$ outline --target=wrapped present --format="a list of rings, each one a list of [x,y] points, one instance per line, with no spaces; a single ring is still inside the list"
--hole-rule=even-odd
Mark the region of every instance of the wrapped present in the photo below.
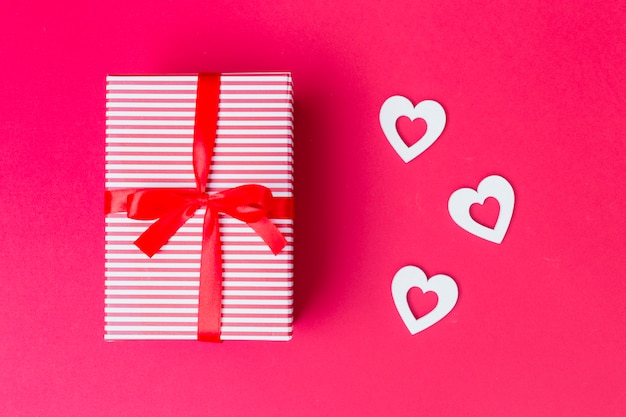
[[[216,74],[149,76],[108,76],[106,96],[105,265],[105,340],[140,339],[243,340],[290,340],[292,332],[293,310],[293,105],[291,75],[287,73],[226,73]]]

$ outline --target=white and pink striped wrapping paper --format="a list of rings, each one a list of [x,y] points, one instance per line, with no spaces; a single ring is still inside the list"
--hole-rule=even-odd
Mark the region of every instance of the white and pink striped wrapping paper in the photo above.
[[[132,243],[153,222],[130,220],[122,213],[105,216],[105,340],[154,339],[197,339],[200,254],[204,209],[194,215],[153,258],[149,258]],[[105,185],[107,189],[164,187],[195,188],[192,160],[193,131],[197,76],[107,76]],[[212,193],[246,184],[263,184],[277,197],[293,197],[293,100],[290,73],[226,73],[221,75],[217,137],[209,175],[208,192]],[[292,332],[293,310],[293,221],[272,219],[289,243],[279,255],[274,255],[253,230],[240,221],[221,214],[220,221],[223,259],[222,340],[290,340]]]

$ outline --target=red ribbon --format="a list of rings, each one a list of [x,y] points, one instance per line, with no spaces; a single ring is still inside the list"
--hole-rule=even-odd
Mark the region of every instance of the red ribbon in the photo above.
[[[253,184],[244,185],[210,195],[206,194],[206,186],[216,135],[220,80],[220,74],[200,74],[198,78],[193,146],[193,161],[196,189],[162,188],[146,189],[126,189],[105,191],[105,214],[121,212],[126,212],[129,218],[139,220],[157,220],[134,242],[142,252],[151,257],[161,249],[186,221],[192,217],[199,208],[206,207],[203,227],[198,310],[198,341],[220,341],[222,297],[222,270],[221,245],[218,220],[220,212],[247,223],[263,240],[274,254],[278,254],[286,244],[286,240],[269,218],[293,218],[293,199],[273,197],[271,191],[264,186]]]

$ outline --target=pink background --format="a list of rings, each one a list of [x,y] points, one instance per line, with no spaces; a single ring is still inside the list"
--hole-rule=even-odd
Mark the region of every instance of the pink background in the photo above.
[[[619,416],[626,410],[626,297],[624,244],[626,197],[626,11],[623,0],[589,3],[577,0],[510,5],[483,1],[461,2],[261,1],[151,1],[141,2],[3,2],[0,13],[0,414],[27,416],[317,415],[324,416]],[[104,86],[106,73],[152,73],[285,70],[293,71],[296,102],[296,318],[294,338],[289,343],[103,342],[103,278]],[[475,237],[455,226],[447,212],[447,199],[454,190],[475,185],[489,174],[501,174],[511,182],[518,197],[509,231],[501,246]],[[448,317],[424,332],[411,337],[395,310],[389,287],[394,273],[407,263],[419,266],[429,275],[444,273],[454,277],[460,288],[460,300]],[[385,98],[400,93],[415,101],[434,98],[445,107],[449,121],[439,141],[414,161],[405,165],[390,147],[378,126],[378,111]]]

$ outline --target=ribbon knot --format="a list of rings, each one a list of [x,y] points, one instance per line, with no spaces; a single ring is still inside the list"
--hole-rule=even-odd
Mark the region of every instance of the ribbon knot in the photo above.
[[[198,195],[196,197],[196,201],[199,205],[201,207],[205,207],[208,205],[209,201],[209,195],[205,193],[198,193]]]

